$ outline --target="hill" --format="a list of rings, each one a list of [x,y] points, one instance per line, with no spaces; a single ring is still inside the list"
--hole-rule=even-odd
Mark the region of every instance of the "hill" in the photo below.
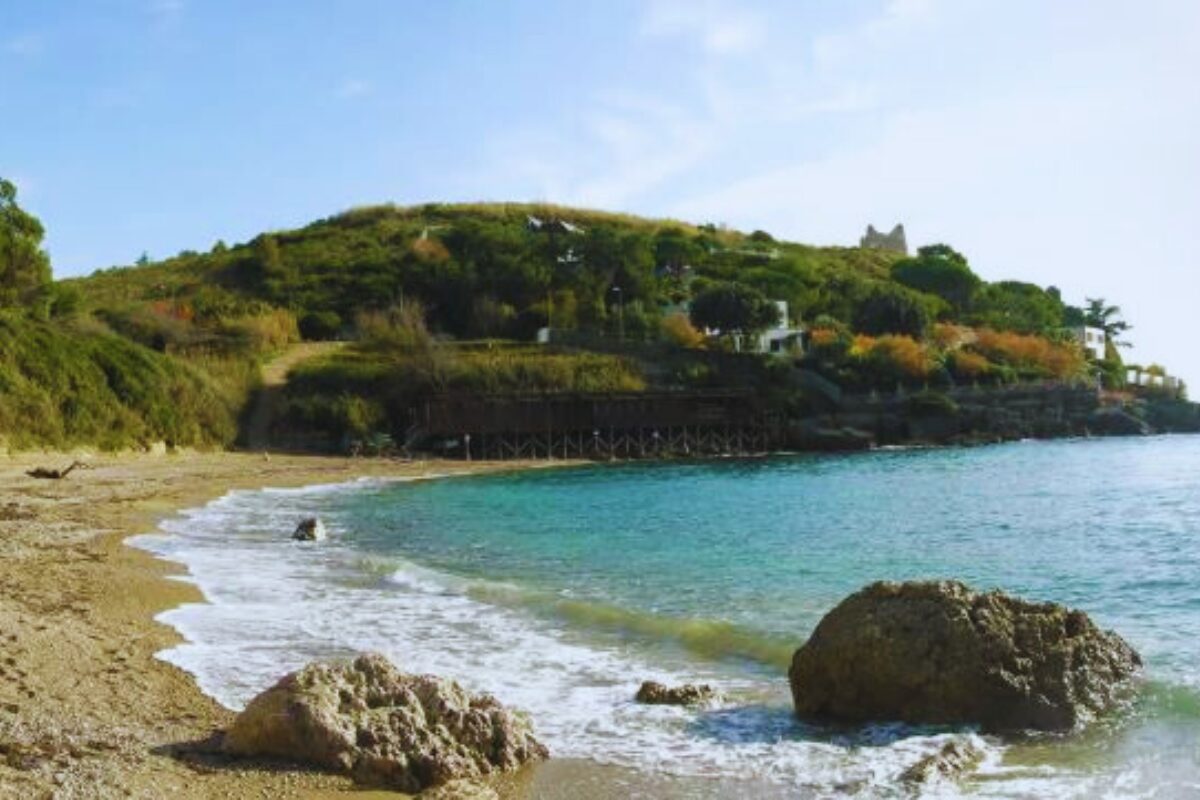
[[[549,321],[558,329],[611,329],[620,306],[630,336],[649,334],[663,305],[681,302],[707,283],[737,280],[793,307],[796,314],[848,316],[853,296],[866,294],[872,285],[890,282],[890,268],[899,256],[884,251],[853,248],[818,248],[776,241],[764,233],[745,234],[713,227],[544,205],[508,204],[428,205],[406,208],[383,206],[351,210],[296,230],[267,233],[233,248],[219,243],[208,253],[183,253],[158,263],[103,271],[75,282],[92,310],[127,311],[140,304],[204,323],[268,306],[292,309],[306,334],[314,339],[349,332],[359,311],[385,309],[408,297],[423,303],[431,329],[459,338],[492,336],[526,339]]]
[[[0,351],[0,394],[10,411],[0,414],[0,431],[13,443],[92,443],[116,447],[161,438],[175,443],[228,445],[235,440],[264,359],[299,340],[350,340],[352,345],[298,366],[273,403],[283,433],[319,432],[327,438],[383,434],[403,436],[410,407],[435,394],[531,394],[726,387],[749,388],[781,410],[805,406],[805,393],[788,370],[797,365],[848,391],[1000,383],[1032,379],[1074,380],[1099,367],[1114,383],[1124,375],[1117,358],[1089,367],[1064,327],[1084,321],[1085,311],[1065,305],[1055,289],[1014,282],[984,283],[963,256],[944,244],[922,247],[915,256],[858,247],[816,247],[714,226],[539,204],[428,204],[414,207],[380,206],[350,210],[297,229],[264,233],[244,243],[106,270],[32,290],[45,300],[30,313],[5,312],[16,344]],[[805,321],[807,345],[802,359],[779,362],[748,353],[758,331],[777,322],[780,303],[791,320]],[[86,392],[108,410],[72,411],[89,385],[105,391]],[[550,347],[530,346],[547,327],[553,333]],[[16,433],[37,408],[44,421]],[[115,357],[127,374],[106,367]]]

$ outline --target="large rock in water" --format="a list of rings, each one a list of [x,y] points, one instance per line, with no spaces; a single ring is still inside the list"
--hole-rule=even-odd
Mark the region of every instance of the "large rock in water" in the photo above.
[[[388,785],[409,793],[462,778],[471,779],[548,757],[547,749],[535,739],[525,716],[507,710],[488,695],[471,695],[452,680],[402,674],[382,655],[366,654],[347,664],[315,663],[289,675],[251,701],[224,737],[224,749],[233,755],[278,757],[350,774],[359,782]]]
[[[795,652],[789,675],[796,712],[801,717],[850,721],[894,720],[913,723],[978,724],[991,731],[1072,730],[1116,702],[1142,664],[1139,655],[1116,634],[1099,630],[1083,612],[1048,603],[1031,603],[996,592],[976,593],[960,582],[874,583],[847,598],[823,618],[807,643]]]

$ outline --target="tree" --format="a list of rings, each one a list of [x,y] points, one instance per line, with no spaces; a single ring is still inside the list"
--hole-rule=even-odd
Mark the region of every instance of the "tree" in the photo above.
[[[779,321],[778,308],[756,289],[737,283],[716,284],[703,290],[692,300],[690,319],[699,328],[715,329],[723,334],[741,333],[746,334],[758,332]]]
[[[961,314],[969,308],[976,292],[982,284],[981,280],[971,269],[965,257],[947,245],[937,244],[919,248],[917,257],[900,260],[892,267],[893,280],[916,290],[939,296],[947,302],[953,310]]]
[[[585,290],[598,297],[606,297],[613,286],[619,287],[626,304],[639,300],[655,302],[654,255],[650,239],[636,231],[623,231],[611,225],[596,225],[589,229],[580,244],[579,250],[585,274],[580,276]]]
[[[1133,327],[1120,318],[1122,313],[1120,307],[1115,305],[1108,305],[1103,298],[1086,298],[1087,305],[1084,310],[1084,324],[1090,327],[1098,328],[1103,330],[1107,341],[1118,347],[1128,347],[1132,345],[1119,339],[1126,332]]]
[[[655,260],[658,267],[669,274],[677,274],[685,267],[690,265],[703,255],[703,251],[695,239],[679,227],[671,226],[662,229],[656,233],[654,241]]]
[[[1065,308],[1060,297],[1049,289],[1045,290],[1034,284],[1015,281],[1004,281],[983,286],[976,296],[972,321],[977,324],[999,330],[1043,334],[1061,328],[1064,324]]]
[[[16,201],[17,187],[10,181],[0,178],[0,307],[29,304],[43,296],[51,283],[51,270],[48,255],[40,248],[45,231],[39,220],[18,206]]]
[[[258,237],[255,242],[255,252],[262,274],[267,278],[279,278],[283,276],[284,270],[279,245],[274,236],[265,234]]]
[[[857,331],[874,336],[890,334],[898,334],[921,338],[934,320],[936,307],[942,305],[938,300],[924,296],[912,290],[893,284],[876,284],[858,305],[854,315],[854,327]]]

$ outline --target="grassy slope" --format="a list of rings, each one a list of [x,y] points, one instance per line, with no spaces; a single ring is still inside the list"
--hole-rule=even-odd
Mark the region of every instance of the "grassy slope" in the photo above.
[[[86,323],[40,322],[13,314],[0,315],[0,444],[16,449],[93,445],[109,449],[147,445],[159,441],[182,446],[226,445],[234,440],[237,416],[244,401],[244,381],[217,381],[209,373]]]

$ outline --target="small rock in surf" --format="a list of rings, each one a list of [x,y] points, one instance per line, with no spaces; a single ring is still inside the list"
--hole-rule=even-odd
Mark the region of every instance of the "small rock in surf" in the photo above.
[[[293,533],[292,538],[299,541],[321,541],[325,539],[327,535],[327,531],[321,520],[315,517],[305,519],[300,522]]]
[[[664,705],[687,706],[703,705],[711,703],[719,699],[719,693],[712,687],[706,684],[686,684],[675,687],[670,687],[654,681],[645,681],[641,686],[635,698],[637,702],[650,705]]]

